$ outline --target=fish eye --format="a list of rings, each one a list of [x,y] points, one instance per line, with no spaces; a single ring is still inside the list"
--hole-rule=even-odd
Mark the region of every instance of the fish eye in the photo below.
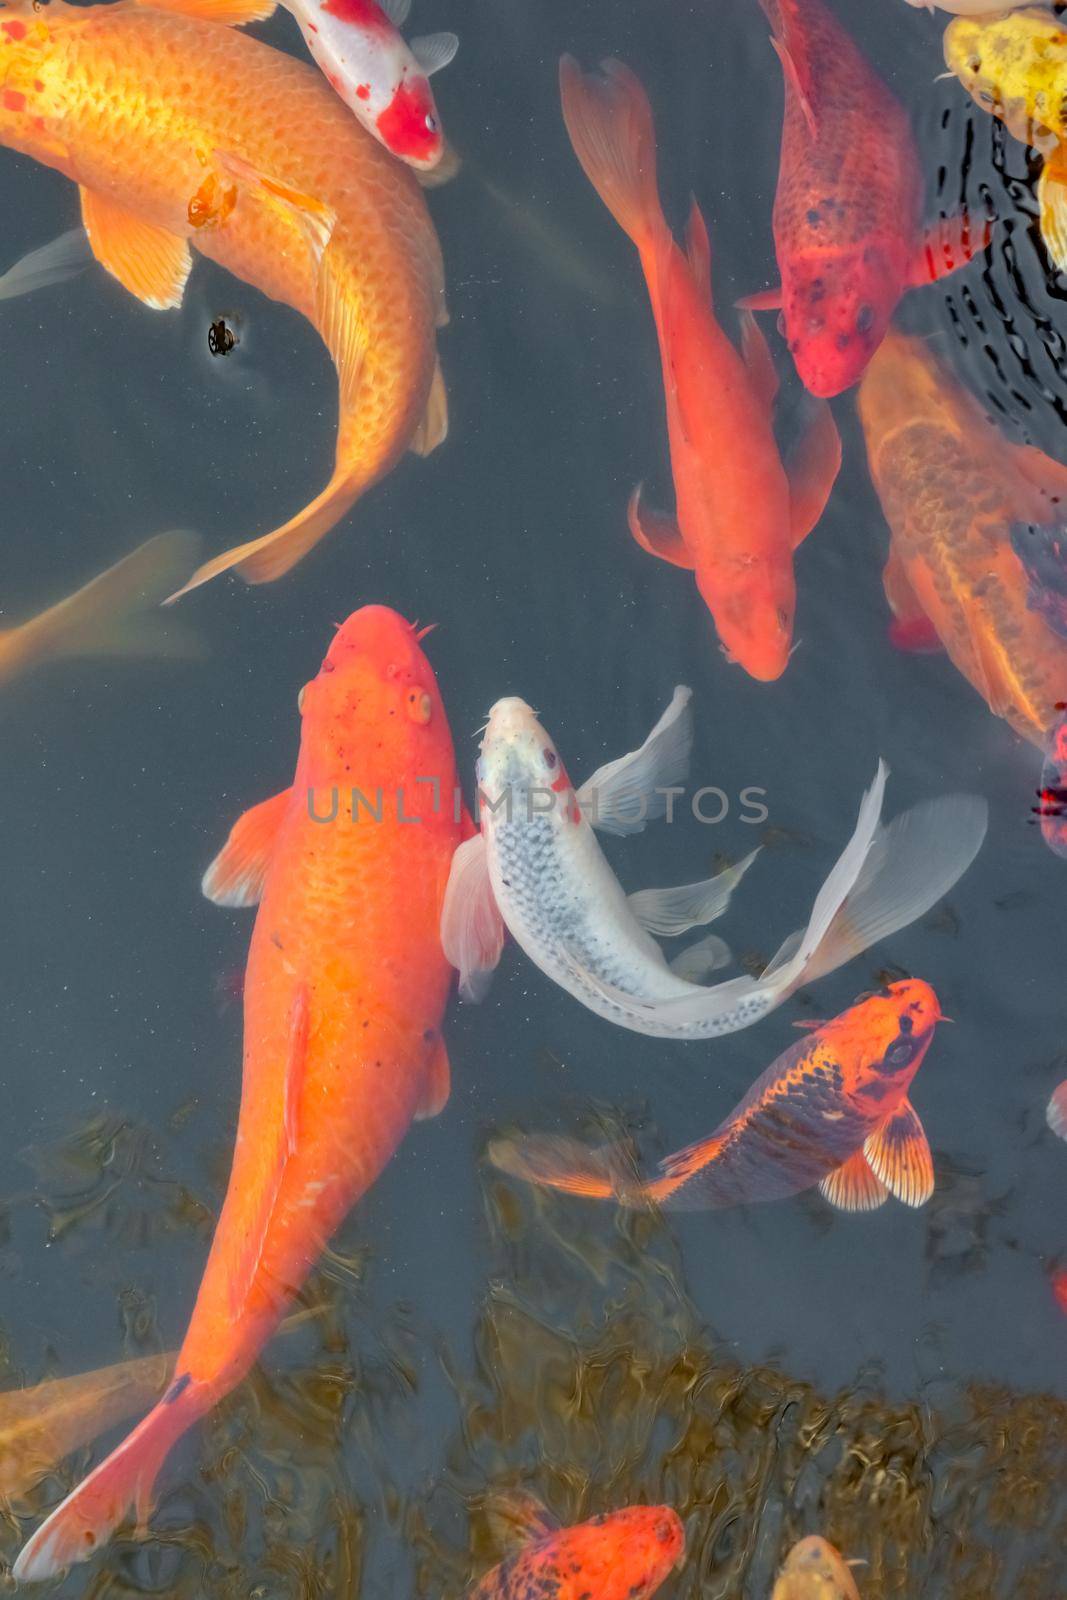
[[[864,335],[869,332],[873,326],[875,318],[874,308],[869,304],[864,303],[858,310],[855,323],[857,334]]]
[[[406,699],[406,707],[409,718],[416,723],[422,725],[428,724],[432,715],[432,701],[430,695],[425,691],[414,688],[409,690]]]
[[[425,120],[425,126],[428,132],[435,133],[438,131],[438,123],[436,117],[431,113],[427,113]]]
[[[547,748],[543,751],[543,757],[545,765],[551,769],[555,768],[557,764],[558,758],[554,750]]]

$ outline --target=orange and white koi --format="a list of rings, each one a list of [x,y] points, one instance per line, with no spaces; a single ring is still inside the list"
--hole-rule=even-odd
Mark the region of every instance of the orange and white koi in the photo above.
[[[811,1535],[801,1540],[791,1549],[776,1581],[771,1600],[861,1600],[849,1566],[831,1544],[819,1535]]]
[[[251,583],[272,581],[288,571],[409,448],[424,455],[445,437],[448,410],[436,354],[435,329],[446,320],[441,250],[417,178],[362,129],[314,68],[222,24],[253,21],[271,13],[275,0],[163,0],[86,6],[16,0],[0,8],[0,143],[59,171],[79,186],[82,216],[94,255],[128,291],[156,310],[180,306],[195,248],[267,295],[303,313],[320,333],[337,368],[340,412],[334,473],[322,493],[284,525],[205,564],[185,585],[186,590],[234,567]]]
[[[592,1198],[613,1199],[626,1206],[652,1202],[671,1210],[721,1208],[785,1198],[816,1186],[830,1203],[849,1212],[878,1208],[891,1194],[910,1206],[922,1206],[934,1191],[933,1165],[927,1138],[907,1095],[942,1015],[936,995],[927,983],[909,978],[861,1000],[832,1021],[820,1023],[773,1062],[714,1133],[664,1159],[657,1178],[636,1182],[616,1148],[591,1149],[571,1140],[551,1137],[496,1141],[490,1146],[489,1157],[499,1169],[537,1184]]]
[[[452,60],[460,43],[454,33],[443,32],[406,41],[399,30],[407,19],[411,0],[281,0],[299,24],[310,53],[340,97],[367,130],[392,153],[419,171],[431,171],[437,167],[446,146],[429,78]]]

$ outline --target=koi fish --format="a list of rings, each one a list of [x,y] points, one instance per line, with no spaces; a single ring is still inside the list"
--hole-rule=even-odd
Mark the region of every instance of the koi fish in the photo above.
[[[647,507],[640,484],[631,497],[628,516],[632,536],[647,552],[693,573],[727,656],[760,681],[776,680],[785,669],[791,650],[796,597],[792,553],[820,519],[841,463],[841,441],[828,406],[819,402],[787,475],[771,428],[777,378],[768,348],[751,315],[744,314],[740,354],[716,320],[712,301],[710,243],[703,218],[694,200],[688,226],[686,255],[678,248],[664,218],[656,181],[655,136],[650,105],[639,79],[618,61],[604,62],[601,76],[583,75],[574,59],[566,55],[559,66],[563,114],[574,150],[591,183],[639,252],[659,337],[677,518]]]
[[[832,397],[857,383],[885,334],[895,308],[906,290],[935,281],[970,261],[988,242],[988,228],[980,225],[973,235],[966,214],[923,231],[923,173],[906,113],[822,0],[759,0],[771,24],[785,80],[785,109],[773,228],[781,286],[749,297],[740,303],[754,309],[781,308],[784,333],[800,378],[812,394]]]
[[[800,1540],[791,1550],[775,1584],[771,1600],[861,1600],[849,1567],[834,1547],[817,1534]]]
[[[821,1023],[776,1059],[713,1134],[665,1158],[655,1179],[635,1182],[614,1147],[590,1149],[575,1141],[550,1137],[493,1142],[489,1157],[499,1169],[534,1183],[593,1198],[614,1199],[626,1207],[651,1202],[672,1210],[722,1208],[786,1198],[816,1186],[831,1204],[846,1211],[867,1211],[882,1205],[890,1194],[913,1208],[923,1205],[934,1191],[933,1163],[926,1136],[907,1094],[942,1016],[935,992],[927,983],[909,978],[861,1000],[832,1021]]]
[[[189,573],[200,544],[196,534],[176,531],[154,537],[69,597],[21,625],[0,630],[0,686],[48,660],[74,657],[195,655],[199,645],[190,631],[160,618],[158,607],[174,583]]]
[[[1067,271],[1067,121],[1064,104],[1067,93],[1067,32],[1060,17],[1041,6],[1009,11],[1002,5],[997,15],[974,17],[968,13],[949,23],[944,36],[944,63],[982,109],[999,118],[1015,138],[1039,151],[1044,159],[1037,187],[1041,235],[1057,268]]]
[[[334,472],[326,488],[298,515],[271,533],[236,547],[198,569],[178,595],[233,567],[254,583],[273,581],[289,570],[409,448],[425,454],[446,435],[447,406],[435,352],[435,328],[446,320],[440,248],[416,177],[365,133],[313,69],[219,22],[247,22],[270,14],[274,0],[161,0],[153,7],[133,0],[87,8],[56,0],[44,10],[21,0],[0,9],[0,141],[78,182],[82,215],[94,256],[123,286],[155,310],[180,306],[195,248],[268,296],[294,307],[314,324],[338,369],[340,418]]]
[[[36,1582],[92,1555],[134,1507],[145,1523],[155,1478],[172,1445],[244,1377],[332,1233],[385,1167],[414,1119],[436,1115],[448,1100],[450,1074],[440,1027],[451,980],[437,933],[449,863],[462,831],[450,805],[440,806],[420,775],[435,775],[447,796],[455,791],[454,751],[438,687],[412,626],[388,608],[372,605],[354,613],[335,635],[318,676],[300,692],[301,740],[293,786],[244,814],[204,877],[204,892],[218,904],[258,907],[244,987],[244,1062],[241,1106],[231,1178],[191,1321],[175,1365],[176,1376],[157,1406],[46,1520],[17,1557],[15,1577]],[[358,827],[355,792],[381,796],[379,821]]]
[[[1054,726],[1048,739],[1037,798],[1039,803],[1033,808],[1039,819],[1043,838],[1053,853],[1067,858],[1067,717],[1063,717]]]
[[[461,845],[452,864],[442,918],[442,946],[460,975],[460,994],[480,999],[502,951],[504,927],[541,971],[597,1015],[641,1034],[683,1040],[720,1036],[747,1027],[778,1006],[800,986],[829,973],[874,943],[921,917],[961,877],[981,846],[988,809],[980,798],[956,795],[919,805],[884,827],[880,820],[887,770],[883,762],[861,806],[855,833],[817,896],[807,928],[788,937],[760,978],[739,976],[709,988],[696,981],[731,958],[720,939],[703,940],[669,966],[652,934],[673,937],[720,916],[753,855],[711,880],[626,895],[603,855],[594,830],[631,833],[665,809],[665,796],[684,774],[688,760],[688,690],[680,689],[640,749],[606,764],[575,790],[558,751],[528,705],[514,697],[498,701],[489,716],[477,768],[481,831]]]
[[[460,44],[455,33],[440,33],[405,41],[400,32],[410,9],[409,0],[282,0],[299,25],[311,55],[341,98],[365,128],[389,151],[419,171],[431,171],[438,166],[445,147],[438,114],[429,78],[452,61]]]
[[[1007,12],[1024,6],[1031,7],[1040,4],[1042,0],[907,0],[907,3],[916,8],[924,7],[932,13],[935,8],[961,16],[1001,15]],[[1048,5],[1052,6],[1053,0],[1048,0]]]
[[[669,1506],[636,1506],[598,1515],[583,1523],[564,1529],[538,1504],[524,1497],[516,1520],[520,1549],[485,1575],[469,1593],[468,1600],[524,1600],[536,1594],[544,1600],[648,1600],[685,1557],[685,1534],[679,1517]]]
[[[1047,620],[1047,608],[1017,550],[1020,539],[1067,521],[1067,469],[1031,447],[1009,443],[923,340],[892,331],[873,361],[859,391],[858,409],[866,440],[869,468],[893,539],[883,581],[895,619],[893,640],[904,648],[943,647],[958,670],[1015,731],[1045,751],[1067,699],[1067,641]]]

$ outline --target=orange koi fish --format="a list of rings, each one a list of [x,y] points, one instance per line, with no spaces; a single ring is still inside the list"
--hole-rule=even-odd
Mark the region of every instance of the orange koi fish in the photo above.
[[[535,1502],[522,1508],[521,1549],[484,1576],[469,1594],[468,1600],[588,1600],[650,1600],[669,1574],[685,1557],[685,1534],[680,1520],[672,1508],[665,1506],[635,1506],[593,1517],[584,1523],[564,1529]]]
[[[489,1157],[502,1170],[541,1185],[629,1206],[651,1201],[673,1211],[718,1208],[785,1198],[817,1185],[828,1202],[847,1211],[876,1209],[891,1194],[910,1206],[922,1206],[934,1188],[932,1157],[923,1128],[907,1097],[910,1085],[924,1058],[942,1014],[934,990],[921,980],[903,980],[861,1000],[835,1019],[817,1025],[773,1062],[714,1133],[664,1159],[657,1178],[635,1183],[615,1148],[591,1150],[572,1140],[549,1138],[494,1142]]]
[[[784,333],[803,384],[816,396],[833,396],[856,384],[882,339],[904,292],[949,274],[987,246],[989,229],[980,224],[973,235],[966,215],[923,231],[923,173],[905,110],[821,0],[759,0],[771,24],[785,82],[785,108],[773,228],[781,287],[746,298],[742,303],[752,308],[781,308]]]
[[[861,1600],[849,1567],[834,1547],[818,1535],[812,1535],[798,1542],[791,1550],[775,1584],[771,1600]]]
[[[995,713],[1046,754],[1037,812],[1053,849],[1062,830],[1061,771],[1067,747],[1060,730],[1067,697],[1067,641],[1059,625],[1058,595],[1042,563],[1055,548],[1067,516],[1067,469],[1032,447],[1010,444],[924,341],[891,331],[869,368],[859,392],[858,408],[866,439],[869,466],[893,539],[883,581],[895,619],[891,636],[902,649],[942,648]]]
[[[781,676],[790,655],[796,599],[792,553],[820,519],[840,466],[841,442],[828,407],[819,404],[789,475],[782,464],[771,425],[778,380],[766,345],[751,316],[743,319],[743,350],[739,353],[716,321],[711,296],[710,247],[704,221],[694,201],[689,221],[686,255],[677,247],[663,215],[656,182],[655,138],[649,101],[639,80],[619,62],[605,62],[602,77],[584,76],[571,57],[562,58],[560,73],[563,114],[576,155],[602,200],[638,249],[656,323],[662,363],[670,453],[677,507],[676,519],[645,506],[640,485],[630,499],[629,524],[635,540],[653,555],[693,572],[726,653],[753,677],[767,682]]]
[[[175,531],[151,539],[68,598],[21,625],[0,630],[0,686],[47,661],[75,657],[173,655],[196,654],[199,645],[191,633],[173,621],[164,624],[157,609],[172,586],[190,572],[200,541],[191,533]]]
[[[384,1168],[414,1119],[439,1113],[449,1094],[449,1066],[440,1028],[451,980],[437,930],[450,861],[462,832],[449,799],[457,786],[452,739],[434,675],[409,624],[388,608],[370,605],[352,615],[335,635],[318,676],[301,691],[302,735],[293,786],[243,815],[203,879],[206,895],[225,906],[258,905],[244,988],[245,1039],[242,1096],[231,1179],[190,1324],[175,1364],[176,1376],[160,1402],[118,1448],[55,1510],[22,1550],[13,1570],[20,1580],[39,1580],[90,1556],[134,1507],[144,1524],[156,1475],[172,1445],[244,1377],[332,1232]],[[374,815],[359,811],[359,796],[368,797]]]
[[[251,583],[272,581],[290,569],[409,448],[425,454],[446,435],[447,408],[435,351],[435,328],[445,321],[443,270],[438,242],[417,179],[360,127],[315,69],[222,25],[269,16],[274,0],[127,0],[89,7],[16,0],[0,8],[0,142],[61,172],[79,185],[82,216],[94,255],[126,288],[154,310],[178,307],[192,266],[191,245],[257,289],[307,316],[323,339],[338,370],[340,415],[334,473],[322,493],[286,524],[205,564],[178,594],[234,567]]]

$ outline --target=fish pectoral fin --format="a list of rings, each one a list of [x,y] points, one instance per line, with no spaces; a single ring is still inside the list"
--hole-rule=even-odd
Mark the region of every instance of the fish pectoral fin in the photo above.
[[[234,825],[225,845],[205,872],[202,881],[202,893],[215,904],[231,907],[248,907],[258,904],[278,833],[292,797],[292,789],[287,789],[245,812]]]
[[[926,229],[908,271],[907,287],[922,287],[947,276],[964,266],[988,247],[992,237],[993,222],[989,219],[973,220],[965,209],[952,217],[937,220]]]
[[[139,4],[185,16],[216,22],[222,25],[243,25],[268,19],[276,11],[277,0],[138,0]]]
[[[694,927],[703,926],[718,918],[726,911],[734,890],[759,853],[758,849],[711,879],[678,886],[638,891],[627,896],[627,904],[633,916],[647,932],[664,937],[677,937]]]
[[[397,29],[402,28],[406,22],[411,8],[411,0],[380,0],[382,8],[389,19]]]
[[[426,1120],[437,1116],[445,1107],[450,1096],[451,1082],[450,1062],[443,1039],[438,1035],[429,1060],[423,1094],[415,1114],[415,1120]]]
[[[185,238],[143,220],[108,197],[80,186],[82,218],[94,256],[127,290],[152,309],[174,309],[180,306],[192,264],[191,252]]]
[[[829,1203],[841,1210],[852,1212],[875,1210],[888,1199],[889,1191],[872,1170],[861,1149],[819,1183],[819,1191]]]
[[[1051,258],[1058,271],[1067,271],[1067,161],[1061,147],[1057,147],[1043,165],[1037,185],[1041,235]]]
[[[935,1183],[932,1157],[928,1141],[920,1121],[909,1101],[905,1099],[894,1115],[868,1136],[863,1148],[864,1158],[881,1184],[898,1199],[909,1206],[918,1207],[926,1203],[933,1195]]]
[[[883,587],[893,615],[889,631],[890,642],[899,650],[918,653],[933,653],[943,648],[942,642],[915,591],[895,546],[891,546],[889,557],[883,572]]]
[[[731,964],[733,960],[733,952],[725,940],[714,934],[709,934],[687,947],[669,963],[670,971],[683,982],[703,985],[711,974]]]
[[[772,409],[778,393],[779,377],[766,339],[758,325],[751,310],[743,309],[740,318],[742,355],[753,389],[769,414]]]
[[[581,811],[593,827],[602,831],[623,835],[642,831],[646,822],[664,814],[668,797],[661,791],[684,780],[688,772],[692,742],[691,689],[678,685],[672,700],[640,747],[601,766],[575,794]],[[635,801],[640,805],[635,815]]]
[[[783,302],[781,285],[773,288],[756,292],[738,299],[735,304],[740,310],[760,311],[781,309]]]
[[[711,269],[711,248],[706,222],[694,196],[691,196],[691,203],[686,232],[686,251],[694,282],[706,301],[710,303],[712,298]]]
[[[459,844],[453,856],[443,904],[441,923],[441,942],[446,958],[459,974],[459,992],[464,999],[478,1003],[486,996],[503,948],[505,929],[492,889],[484,839],[480,833]]]
[[[430,77],[444,68],[454,59],[459,47],[459,37],[453,32],[443,31],[428,35],[415,37],[410,40],[409,47],[417,63],[426,77]]]
[[[525,1491],[515,1488],[492,1492],[485,1498],[484,1511],[498,1547],[509,1553],[535,1545],[557,1534],[560,1525],[537,1497]]]
[[[686,545],[677,521],[667,513],[648,506],[643,499],[643,485],[639,484],[632,493],[628,506],[628,524],[634,540],[651,555],[687,570],[694,570],[695,563]]]
[[[842,457],[841,438],[827,400],[807,396],[804,403],[809,410],[809,419],[788,460],[787,468],[790,496],[790,530],[793,549],[797,548],[821,519],[839,473]]]
[[[449,423],[447,393],[439,359],[435,363],[435,367],[425,411],[409,445],[410,452],[422,457],[427,456],[447,438]]]
[[[79,227],[65,232],[50,243],[31,251],[0,276],[0,300],[13,299],[41,288],[61,283],[76,275],[91,263],[92,255],[84,228]]]

